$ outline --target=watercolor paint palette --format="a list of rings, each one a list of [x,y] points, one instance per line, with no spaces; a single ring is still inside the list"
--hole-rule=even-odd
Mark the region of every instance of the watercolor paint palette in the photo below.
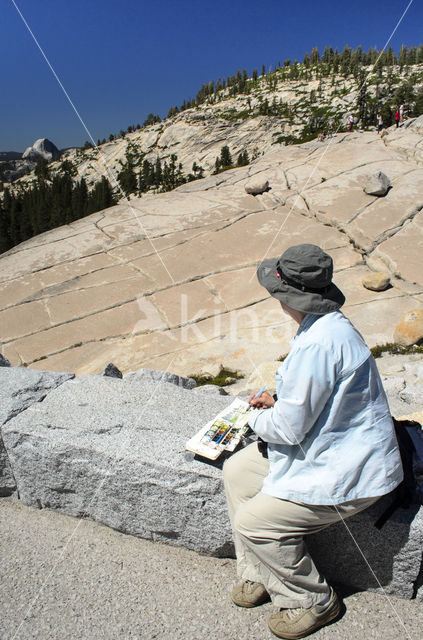
[[[247,433],[250,429],[248,425],[248,416],[250,409],[248,402],[241,400],[237,398],[225,409],[206,425],[186,443],[186,450],[211,460],[216,460],[224,451],[229,452],[233,452],[239,444],[241,437]]]

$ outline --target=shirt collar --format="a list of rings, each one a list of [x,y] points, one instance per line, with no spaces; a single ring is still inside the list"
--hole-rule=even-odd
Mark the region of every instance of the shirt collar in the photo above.
[[[320,316],[315,314],[306,314],[299,326],[295,337],[298,337],[300,334],[309,329]]]

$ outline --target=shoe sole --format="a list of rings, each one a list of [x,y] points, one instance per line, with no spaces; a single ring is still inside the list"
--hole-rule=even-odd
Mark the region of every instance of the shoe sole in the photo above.
[[[285,633],[284,635],[280,635],[277,631],[273,630],[269,623],[268,624],[269,628],[272,632],[276,636],[285,640],[299,640],[313,633],[318,629],[334,621],[339,615],[341,611],[341,606],[339,602],[337,607],[334,611],[329,614],[329,617],[324,620],[326,621],[319,622],[317,621],[315,625],[307,630],[306,632],[293,634]]]
[[[237,601],[232,596],[232,602],[236,605],[240,607],[247,608],[251,608],[259,606],[269,601],[270,601],[270,596],[266,595],[268,596],[263,596],[263,598],[256,602]]]

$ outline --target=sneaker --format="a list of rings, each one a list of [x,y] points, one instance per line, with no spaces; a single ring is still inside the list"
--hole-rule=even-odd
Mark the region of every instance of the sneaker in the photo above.
[[[248,608],[258,606],[270,600],[270,596],[263,585],[259,583],[248,580],[234,587],[231,594],[232,600],[237,606],[246,607]]]
[[[336,618],[339,614],[341,610],[341,605],[334,591],[331,588],[330,598],[327,604],[321,605],[315,605],[309,608],[282,609],[277,613],[271,616],[268,621],[269,628],[274,634],[280,638],[291,640],[302,638],[308,635]]]

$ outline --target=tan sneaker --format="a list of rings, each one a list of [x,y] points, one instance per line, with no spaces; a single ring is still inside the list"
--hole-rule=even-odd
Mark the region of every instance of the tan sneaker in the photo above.
[[[231,596],[234,603],[238,606],[250,608],[253,607],[258,606],[269,600],[270,596],[263,585],[259,583],[248,580],[238,585],[233,588]]]
[[[339,614],[341,610],[341,605],[334,591],[331,588],[331,595],[328,603],[324,605],[315,605],[310,608],[283,609],[269,618],[268,623],[270,629],[274,634],[280,638],[291,640],[302,638],[313,632],[336,618]]]

